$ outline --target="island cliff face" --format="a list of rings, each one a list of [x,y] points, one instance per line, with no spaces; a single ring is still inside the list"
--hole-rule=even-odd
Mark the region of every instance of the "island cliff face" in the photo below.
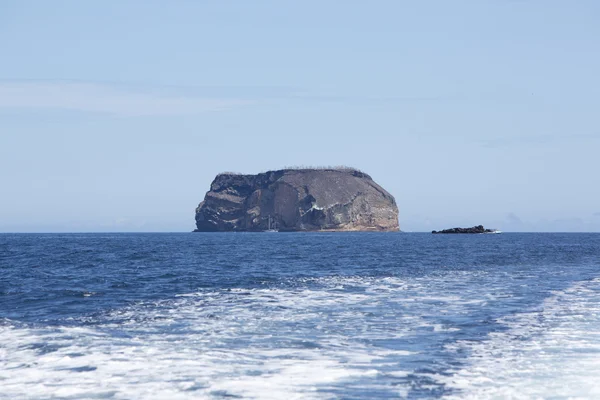
[[[285,169],[261,173],[257,175],[219,174],[212,183],[210,190],[196,209],[196,231],[201,232],[230,231],[263,231],[272,228],[282,231],[399,231],[398,209],[394,198],[366,174],[353,169]]]

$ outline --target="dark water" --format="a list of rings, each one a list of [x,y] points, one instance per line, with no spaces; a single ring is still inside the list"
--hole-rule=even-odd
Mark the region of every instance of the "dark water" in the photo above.
[[[452,235],[355,233],[293,234],[88,234],[0,235],[0,398],[285,398],[537,398],[600,397],[600,234],[542,234]]]

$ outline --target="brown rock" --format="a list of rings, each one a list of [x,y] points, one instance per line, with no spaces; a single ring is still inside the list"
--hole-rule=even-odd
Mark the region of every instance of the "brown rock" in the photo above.
[[[263,231],[268,229],[270,220],[271,227],[283,231],[399,231],[398,210],[394,198],[366,174],[353,169],[287,169],[252,175],[221,174],[216,177],[203,201],[196,210],[196,231],[204,232],[217,231]]]

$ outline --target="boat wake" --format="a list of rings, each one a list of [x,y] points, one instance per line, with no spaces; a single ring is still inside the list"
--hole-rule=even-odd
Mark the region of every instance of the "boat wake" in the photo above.
[[[563,291],[558,291],[534,310],[504,318],[500,321],[506,325],[507,331],[490,334],[489,340],[477,342],[457,342],[447,346],[450,351],[467,351],[471,353],[468,365],[448,377],[439,377],[449,388],[457,389],[457,394],[449,397],[460,399],[529,399],[552,398],[591,399],[600,398],[600,278],[578,283]]]

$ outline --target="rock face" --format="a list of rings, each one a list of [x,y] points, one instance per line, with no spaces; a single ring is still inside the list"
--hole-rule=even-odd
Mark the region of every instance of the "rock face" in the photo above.
[[[353,169],[286,169],[266,172],[255,175],[219,174],[212,183],[210,190],[196,209],[196,231],[201,232],[230,231],[265,231],[270,227],[281,231],[399,231],[398,209],[394,198],[366,174]]]
[[[453,228],[440,231],[432,231],[433,234],[472,234],[491,233],[495,233],[496,231],[489,229],[484,229],[483,225],[480,225],[469,228]]]

